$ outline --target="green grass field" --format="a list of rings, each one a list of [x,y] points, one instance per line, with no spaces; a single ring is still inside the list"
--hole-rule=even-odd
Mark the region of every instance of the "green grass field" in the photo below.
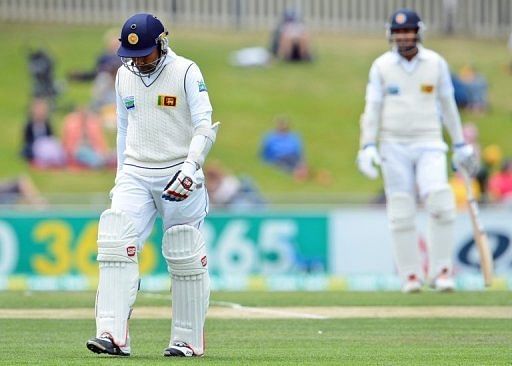
[[[223,121],[223,125],[211,157],[219,159],[236,174],[250,175],[262,190],[270,192],[330,192],[366,193],[378,190],[380,183],[368,181],[356,172],[354,161],[358,144],[358,120],[363,108],[364,94],[368,71],[373,59],[389,47],[383,35],[379,37],[354,36],[345,34],[318,34],[314,36],[316,60],[312,65],[290,65],[279,63],[260,69],[237,69],[228,65],[227,59],[230,52],[247,46],[267,46],[268,33],[256,33],[175,29],[171,29],[171,46],[179,53],[197,61],[205,77],[214,109],[214,119]],[[0,29],[0,42],[4,48],[0,62],[0,99],[2,132],[0,136],[0,175],[6,177],[26,171],[27,167],[19,158],[21,128],[25,119],[30,90],[26,57],[29,48],[45,47],[55,57],[57,78],[63,80],[65,74],[71,70],[92,68],[95,58],[101,51],[104,28],[45,25],[1,24]],[[511,76],[506,69],[509,59],[504,40],[482,40],[427,38],[426,45],[442,53],[455,71],[469,61],[489,79],[491,111],[483,116],[464,115],[464,120],[476,122],[480,128],[482,145],[495,143],[501,146],[507,155],[512,154],[512,146],[508,141],[512,131],[511,118],[512,106],[509,99]],[[315,180],[297,183],[289,176],[261,163],[258,158],[259,142],[264,133],[273,127],[273,117],[283,113],[291,117],[294,127],[304,136],[307,159],[314,173],[320,170],[327,171],[332,178],[330,182],[319,183]],[[113,183],[113,172],[52,172],[30,171],[36,182],[44,193],[77,192],[107,192]],[[58,103],[59,110],[52,120],[58,127],[65,110],[76,104],[87,104],[90,99],[90,84],[68,84]]]
[[[512,361],[512,299],[509,292],[485,292],[441,294],[429,292],[420,294],[331,292],[309,293],[230,293],[218,292],[213,294],[211,311],[228,302],[263,310],[270,306],[279,306],[282,310],[295,306],[314,308],[344,309],[355,306],[370,308],[406,306],[410,307],[427,306],[432,308],[462,306],[467,309],[478,309],[484,305],[489,313],[483,317],[457,318],[453,317],[437,318],[372,317],[366,318],[288,319],[224,318],[211,317],[206,320],[207,353],[205,358],[189,360],[168,360],[161,355],[168,342],[170,327],[170,319],[137,319],[137,309],[146,306],[168,309],[170,301],[165,294],[139,294],[130,327],[132,338],[132,357],[119,359],[90,353],[85,347],[85,341],[94,334],[95,326],[93,317],[94,293],[43,293],[1,292],[0,297],[0,327],[2,338],[0,345],[0,364],[73,365],[93,365],[122,364],[152,365],[172,362],[209,365],[486,365],[510,365]],[[88,308],[91,316],[74,319],[8,319],[2,314],[13,307],[23,311],[33,309],[54,309],[57,314],[71,309]],[[501,309],[510,313],[510,317],[495,318],[491,309]]]

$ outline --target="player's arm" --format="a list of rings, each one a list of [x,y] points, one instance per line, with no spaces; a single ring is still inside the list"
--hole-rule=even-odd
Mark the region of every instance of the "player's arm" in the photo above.
[[[369,178],[374,179],[378,177],[378,172],[374,165],[380,165],[380,158],[376,146],[381,114],[382,101],[384,96],[382,83],[379,74],[378,68],[374,62],[370,70],[369,79],[366,90],[366,100],[365,109],[360,120],[360,149],[358,153],[357,161],[359,170]]]
[[[448,65],[444,59],[440,59],[440,69],[439,92],[438,96],[443,118],[443,123],[449,134],[453,145],[463,144],[464,140],[462,132],[461,120],[454,97],[454,90],[449,71]]]
[[[209,98],[207,88],[199,68],[196,64],[192,64],[189,68],[185,76],[185,90],[190,111],[194,129],[194,133],[189,147],[189,151],[186,162],[190,163],[194,163],[196,170],[201,168],[213,144],[214,144],[219,123],[212,125],[211,117],[212,113],[212,107]]]
[[[190,193],[194,190],[196,182],[195,177],[196,171],[202,168],[208,154],[215,141],[218,128],[220,123],[218,122],[213,125],[211,121],[212,109],[207,90],[202,74],[196,64],[192,64],[188,69],[185,76],[184,85],[188,105],[190,110],[194,133],[190,143],[187,157],[180,170],[171,180],[165,190],[164,197],[172,201],[180,201],[186,199]]]
[[[454,151],[453,160],[454,164],[457,169],[461,168],[465,170],[468,174],[472,175],[476,174],[478,167],[478,163],[475,156],[473,147],[465,142],[462,131],[462,125],[460,115],[455,101],[453,84],[452,83],[448,66],[445,60],[440,58],[440,74],[438,98],[441,110],[443,123],[447,130],[450,136]]]
[[[126,147],[126,139],[128,123],[128,112],[124,103],[118,91],[118,75],[117,73],[115,82],[116,100],[117,129],[116,145],[117,149],[117,176],[122,169],[124,159],[124,154]]]
[[[381,79],[379,73],[378,68],[374,62],[370,70],[369,77],[369,81],[366,88],[365,107],[363,115],[361,116],[360,125],[361,132],[360,139],[360,147],[363,148],[369,145],[376,145],[380,120],[382,102],[384,93]]]

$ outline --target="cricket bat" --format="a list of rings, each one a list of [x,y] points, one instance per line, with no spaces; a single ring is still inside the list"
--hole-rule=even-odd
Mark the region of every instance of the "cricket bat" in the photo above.
[[[479,211],[477,202],[473,194],[472,185],[472,181],[468,173],[461,170],[461,174],[463,177],[466,190],[469,213],[471,220],[473,231],[474,240],[478,249],[480,261],[480,266],[484,281],[485,286],[491,286],[493,277],[493,258],[490,249],[487,235],[481,222],[479,216]]]

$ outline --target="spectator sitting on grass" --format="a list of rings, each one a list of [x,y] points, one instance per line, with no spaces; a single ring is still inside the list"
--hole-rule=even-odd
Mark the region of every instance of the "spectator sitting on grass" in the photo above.
[[[47,168],[62,167],[65,163],[64,153],[61,145],[57,138],[53,135],[52,129],[49,120],[49,102],[45,99],[37,98],[32,102],[30,115],[24,129],[24,145],[22,151],[22,156],[28,161],[36,167],[45,169]]]
[[[118,69],[122,64],[121,60],[117,53],[117,49],[120,45],[119,36],[116,29],[111,29],[106,32],[104,36],[104,50],[97,58],[93,69],[84,71],[76,71],[69,72],[67,76],[69,80],[82,82],[83,81],[91,81],[95,79],[100,72],[108,72],[113,68]]]
[[[26,160],[31,161],[34,159],[34,152],[33,148],[36,140],[42,137],[46,137],[53,136],[53,132],[50,124],[49,111],[49,104],[45,99],[39,98],[35,98],[32,102],[30,108],[30,113],[27,121],[24,127],[22,155]]]
[[[285,11],[282,20],[273,33],[271,45],[271,51],[274,56],[282,60],[294,62],[299,61],[311,61],[311,50],[309,33],[305,25],[299,17],[296,11],[290,9]]]
[[[101,122],[97,115],[93,113],[84,107],[79,107],[73,112],[66,116],[64,121],[63,140],[64,149],[69,163],[91,168],[100,168],[105,166],[114,164],[108,150],[102,128]]]
[[[489,188],[488,188],[491,198],[494,202],[507,203],[512,203],[512,159],[507,159],[503,164],[500,172],[496,173],[492,175],[489,181]]]
[[[0,181],[0,204],[44,204],[45,200],[41,197],[40,193],[30,178],[26,175],[22,175],[15,178]]]
[[[467,91],[468,98],[468,102],[466,108],[474,112],[485,112],[487,108],[488,104],[487,89],[487,82],[484,76],[477,72],[473,66],[469,65],[465,65],[460,69],[459,74],[460,79],[464,85]]]
[[[308,170],[303,157],[303,145],[301,137],[297,133],[290,131],[290,123],[288,119],[283,117],[276,118],[276,128],[265,136],[262,142],[261,151],[261,157],[268,163],[273,164],[287,172],[292,173],[297,180],[304,180],[308,175]]]
[[[216,206],[226,208],[236,208],[259,207],[264,204],[264,200],[258,190],[249,178],[239,178],[232,174],[228,174],[219,162],[215,161],[210,161],[204,169],[205,175],[205,182],[211,203]]]

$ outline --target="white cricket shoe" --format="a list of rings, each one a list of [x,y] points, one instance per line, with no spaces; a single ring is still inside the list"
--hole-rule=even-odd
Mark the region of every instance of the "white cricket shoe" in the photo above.
[[[175,341],[170,347],[164,350],[164,356],[167,357],[187,357],[198,356],[193,353],[194,352],[190,346],[183,342]]]
[[[401,290],[404,293],[417,293],[421,291],[423,285],[421,280],[415,275],[411,274],[404,283]]]
[[[431,287],[440,292],[451,292],[455,290],[455,282],[453,278],[454,277],[450,275],[448,268],[444,268],[438,276],[434,278],[434,279],[431,283]]]
[[[104,336],[99,337],[95,337],[86,342],[86,347],[91,351],[98,354],[105,353],[110,355],[119,356],[130,356],[130,352],[128,348],[119,347],[114,343],[110,337]]]

